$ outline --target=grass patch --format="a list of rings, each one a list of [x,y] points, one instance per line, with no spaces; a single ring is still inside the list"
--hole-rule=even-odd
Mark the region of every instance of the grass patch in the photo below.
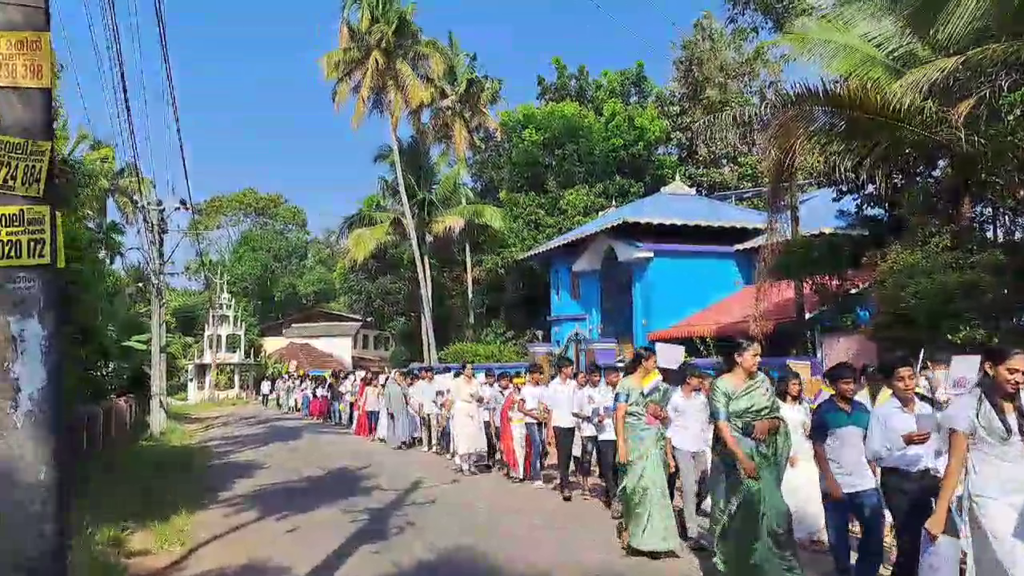
[[[221,409],[250,404],[252,401],[242,398],[230,398],[219,400],[202,402],[193,404],[174,404],[169,407],[169,412],[180,415],[190,415],[201,414],[216,411]]]
[[[172,411],[165,434],[158,438],[143,438],[136,443],[109,449],[93,456],[79,466],[72,516],[75,531],[72,545],[71,576],[119,576],[127,573],[122,560],[138,556],[184,549],[189,543],[192,514],[203,507],[206,496],[205,472],[210,456],[206,449],[193,444],[192,436],[182,423],[180,415]]]

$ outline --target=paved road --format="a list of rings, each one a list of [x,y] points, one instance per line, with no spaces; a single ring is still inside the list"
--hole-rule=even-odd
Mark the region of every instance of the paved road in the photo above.
[[[451,472],[448,461],[419,451],[397,452],[333,428],[309,423],[257,407],[241,407],[203,425],[202,439],[216,454],[209,474],[216,496],[208,509],[195,516],[192,548],[155,574],[162,576],[360,576],[685,576],[714,573],[706,556],[657,561],[624,557],[616,543],[613,521],[596,501],[563,503],[552,491],[510,484],[496,474],[460,479]]]

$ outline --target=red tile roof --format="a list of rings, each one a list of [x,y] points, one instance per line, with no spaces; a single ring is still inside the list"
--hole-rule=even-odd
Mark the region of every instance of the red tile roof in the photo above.
[[[289,365],[294,361],[296,365],[294,369],[305,372],[319,370],[329,371],[334,370],[348,370],[349,368],[343,360],[310,344],[293,342],[269,354],[270,356]]]
[[[748,336],[752,331],[757,293],[757,286],[746,286],[738,292],[692,315],[670,328],[653,332],[649,336],[649,341],[668,341],[699,337],[720,338]],[[763,315],[767,331],[771,331],[778,325],[796,319],[795,290],[793,281],[784,280],[769,283],[764,286]],[[804,287],[805,313],[813,314],[823,306],[809,281]],[[853,281],[854,285],[863,286],[869,281],[867,275],[858,274]]]

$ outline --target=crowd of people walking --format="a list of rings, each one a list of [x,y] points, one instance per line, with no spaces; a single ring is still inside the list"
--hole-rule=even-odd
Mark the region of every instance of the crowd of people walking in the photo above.
[[[938,397],[920,383],[916,361],[898,358],[877,368],[840,362],[824,371],[825,388],[814,400],[806,397],[800,375],[788,370],[773,380],[760,370],[760,344],[741,340],[724,358],[715,377],[688,363],[662,375],[654,349],[641,346],[624,368],[595,366],[578,373],[569,359],[555,359],[553,379],[545,383],[543,367],[533,364],[523,373],[475,373],[472,364],[453,370],[425,367],[386,374],[354,373],[323,376],[285,376],[261,386],[262,401],[311,419],[351,428],[355,435],[401,450],[415,448],[451,459],[454,471],[468,476],[497,471],[513,482],[545,487],[543,471],[552,454],[557,472],[554,486],[563,501],[597,498],[608,508],[624,550],[653,557],[679,554],[684,546],[711,553],[716,567],[727,576],[783,576],[803,574],[798,548],[830,551],[838,576],[876,576],[882,566],[887,518],[895,531],[896,556],[892,576],[917,576],[921,562],[938,542],[952,543],[954,570],[962,549],[975,575],[1024,576],[1024,483],[1012,480],[1024,476],[1024,413],[1019,392],[1024,379],[1024,352],[1002,348],[985,350],[976,389],[952,398]],[[710,530],[699,531],[697,518],[710,500]],[[858,536],[856,563],[851,562],[850,532]]]

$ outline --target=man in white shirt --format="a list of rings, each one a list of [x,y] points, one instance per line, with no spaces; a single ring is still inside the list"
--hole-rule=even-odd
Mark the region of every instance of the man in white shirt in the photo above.
[[[677,478],[681,480],[681,492],[684,539],[693,547],[702,547],[697,538],[697,511],[706,496],[706,484],[708,468],[705,454],[711,443],[712,430],[708,400],[702,390],[703,373],[697,366],[687,365],[682,367],[680,376],[682,381],[670,397],[667,408],[670,421],[667,430],[667,436],[676,465],[676,470],[669,475],[669,494],[674,495]]]
[[[267,408],[269,404],[269,400],[272,389],[272,386],[269,378],[265,376],[261,383],[260,388],[261,403],[263,408]]]
[[[587,370],[587,386],[577,389],[574,399],[574,414],[578,421],[578,432],[581,436],[580,441],[581,450],[578,470],[582,485],[582,498],[588,501],[591,497],[589,480],[591,475],[593,458],[597,448],[597,429],[598,417],[601,412],[601,398],[598,388],[601,382],[601,370],[595,363]]]
[[[938,497],[939,483],[937,459],[943,459],[945,450],[938,433],[937,418],[930,399],[917,391],[919,383],[913,359],[905,358],[881,365],[880,373],[888,382],[893,397],[878,404],[871,415],[866,442],[867,458],[880,466],[881,490],[893,520],[897,547],[897,556],[891,572],[892,576],[918,576],[921,536],[924,525],[934,510],[934,499]]]
[[[542,434],[542,399],[545,392],[540,383],[544,368],[535,363],[528,367],[526,383],[521,390],[518,411],[522,413],[530,449],[530,460],[529,464],[530,476],[534,486],[540,488],[544,486],[542,479],[542,448],[544,441]]]
[[[554,443],[559,473],[559,487],[563,501],[571,501],[569,466],[572,460],[572,450],[576,427],[576,422],[573,409],[577,385],[576,381],[572,378],[573,364],[569,358],[561,357],[555,361],[557,377],[549,383],[544,398],[544,404],[548,407],[550,414],[548,440]]]
[[[487,444],[487,463],[489,467],[493,468],[497,449],[497,442],[494,427],[494,406],[495,398],[497,393],[495,388],[496,378],[495,372],[488,368],[484,373],[484,379],[480,387],[480,394],[482,398],[481,411],[481,416],[483,423],[485,437]]]
[[[614,398],[615,391],[621,379],[621,373],[618,368],[613,366],[604,368],[604,380],[597,390],[601,409],[597,419],[597,448],[599,471],[605,486],[605,491],[603,502],[611,512],[613,519],[621,519],[621,508],[617,497],[619,469],[615,461],[616,457],[617,445],[613,414],[615,409]]]
[[[434,372],[432,367],[427,366],[420,369],[416,392],[419,403],[418,413],[420,420],[420,425],[424,452],[435,451],[440,452],[440,424],[439,419],[440,411],[437,398],[438,386],[434,379]]]

